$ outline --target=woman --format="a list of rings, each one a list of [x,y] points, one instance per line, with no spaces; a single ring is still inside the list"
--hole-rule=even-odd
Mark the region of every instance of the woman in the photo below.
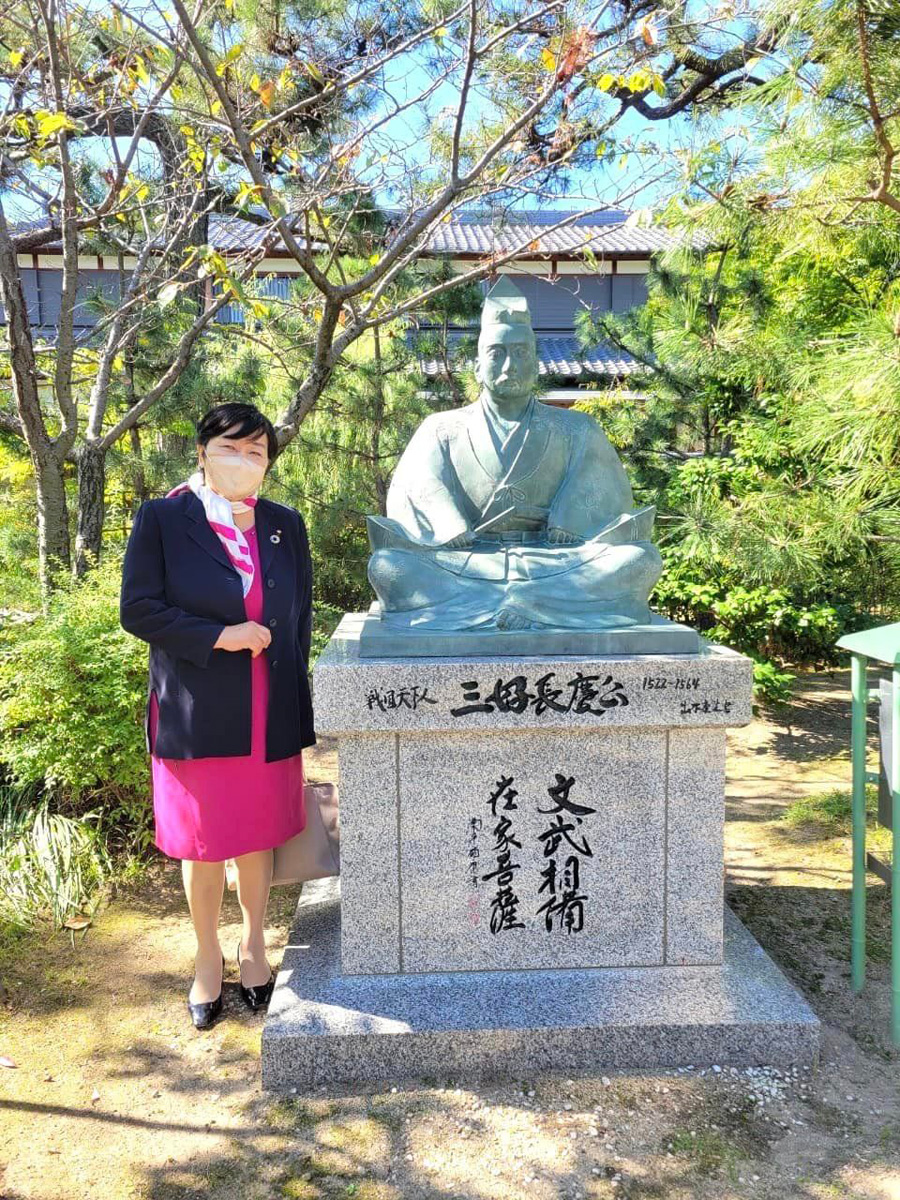
[[[311,561],[304,521],[296,510],[256,495],[278,448],[273,424],[253,404],[225,403],[207,412],[197,424],[198,470],[163,498],[144,501],[136,514],[124,559],[120,606],[121,626],[150,644],[146,745],[151,755],[156,847],[181,861],[183,880],[197,941],[194,978],[187,1002],[195,1028],[208,1028],[221,1012],[224,958],[217,938],[226,859],[234,859],[244,928],[236,955],[243,1000],[253,1011],[267,1004],[275,981],[265,955],[264,925],[275,847],[305,828],[302,749],[315,742],[307,669],[311,629]]]

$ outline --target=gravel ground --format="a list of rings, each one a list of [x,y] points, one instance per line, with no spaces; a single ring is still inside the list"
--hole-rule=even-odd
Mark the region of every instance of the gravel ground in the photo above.
[[[207,1034],[192,1030],[183,1006],[190,972],[191,934],[176,865],[160,861],[138,887],[118,890],[85,933],[7,946],[0,961],[0,1056],[13,1065],[0,1066],[0,1197],[4,1200],[259,1198],[390,1200],[574,1200],[613,1197],[701,1200],[712,1198],[900,1200],[900,1095],[897,1052],[889,1045],[889,896],[874,878],[869,893],[869,982],[861,998],[849,994],[849,848],[846,840],[788,828],[779,815],[797,797],[847,784],[847,677],[821,675],[804,678],[795,703],[730,735],[726,840],[728,900],[817,1011],[824,1024],[823,1055],[815,1069],[696,1067],[670,1071],[544,1076],[491,1086],[440,1078],[421,1088],[386,1079],[378,1087],[314,1091],[276,1099],[260,1092],[258,1065],[261,1020],[241,1008],[233,959],[239,924],[233,895],[226,900],[221,939],[229,966],[225,1017]],[[268,938],[273,965],[279,961],[297,889],[273,891]],[[325,743],[312,758],[311,774],[328,779],[334,772],[334,747]]]

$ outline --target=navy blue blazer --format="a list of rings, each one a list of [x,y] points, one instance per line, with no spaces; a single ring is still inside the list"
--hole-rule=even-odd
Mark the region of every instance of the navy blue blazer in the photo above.
[[[193,491],[175,496],[144,501],[136,514],[124,557],[120,601],[120,620],[124,629],[150,644],[149,675],[145,713],[145,742],[150,752],[150,695],[155,689],[159,708],[154,754],[172,759],[248,755],[251,748],[251,652],[212,649],[224,626],[246,621],[241,580]],[[271,630],[271,644],[264,650],[270,666],[265,761],[287,758],[316,741],[308,676],[312,610],[312,564],[303,516],[293,508],[259,497],[255,512],[264,599],[263,623]]]

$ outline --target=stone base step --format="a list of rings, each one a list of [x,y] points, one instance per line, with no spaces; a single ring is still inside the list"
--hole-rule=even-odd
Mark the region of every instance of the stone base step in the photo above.
[[[821,1026],[813,1011],[733,913],[725,908],[725,956],[722,966],[557,969],[342,976],[340,969],[340,880],[328,879],[305,885],[263,1029],[262,1042],[262,1087],[276,1092],[322,1084],[413,1081],[429,1083],[466,1079],[522,1079],[543,1071],[594,1072],[602,1068],[644,1068],[695,1065],[808,1065],[817,1060]]]

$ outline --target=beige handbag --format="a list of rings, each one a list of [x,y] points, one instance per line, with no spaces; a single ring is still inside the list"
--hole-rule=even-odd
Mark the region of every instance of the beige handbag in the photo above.
[[[339,808],[337,787],[331,783],[306,783],[304,787],[304,800],[306,812],[306,826],[300,833],[274,849],[272,885],[291,884],[340,874],[339,825]],[[236,869],[233,860],[226,860],[226,877],[228,888],[234,891],[237,881]]]

